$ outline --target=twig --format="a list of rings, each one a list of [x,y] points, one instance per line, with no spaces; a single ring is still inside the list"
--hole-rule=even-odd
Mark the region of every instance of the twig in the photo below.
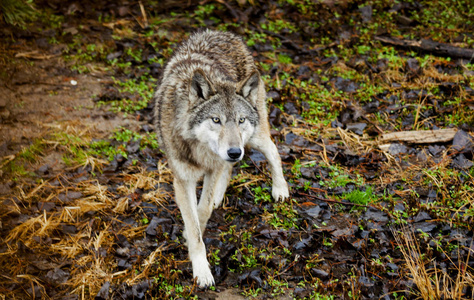
[[[440,56],[444,56],[460,58],[469,59],[471,62],[474,58],[474,49],[463,48],[454,46],[449,44],[436,42],[429,40],[424,39],[418,40],[409,40],[393,38],[394,37],[375,36],[374,39],[386,44],[397,46],[403,48],[409,49],[413,49],[430,53]]]
[[[249,155],[249,158],[253,164],[257,169],[260,173],[264,174],[268,179],[271,179],[271,176],[267,174],[261,169],[257,166],[257,164],[253,161],[251,157]]]
[[[149,26],[148,19],[147,21],[147,16],[143,5],[141,0],[140,2],[139,0],[139,4],[140,8],[144,21],[145,28]]]

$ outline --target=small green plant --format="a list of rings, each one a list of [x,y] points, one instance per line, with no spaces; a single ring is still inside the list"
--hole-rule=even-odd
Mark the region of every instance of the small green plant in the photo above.
[[[263,188],[260,186],[259,186],[252,188],[252,189],[254,196],[254,201],[256,204],[260,203],[271,202],[271,196],[268,192],[268,188]]]
[[[365,190],[363,191],[358,189],[354,190],[349,193],[344,195],[345,196],[341,196],[346,199],[352,203],[363,205],[368,205],[371,203],[375,202],[377,199],[376,195],[373,192],[373,190],[371,186],[367,186]]]

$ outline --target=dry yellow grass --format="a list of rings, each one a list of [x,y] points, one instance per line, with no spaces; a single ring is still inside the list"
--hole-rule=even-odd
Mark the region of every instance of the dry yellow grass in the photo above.
[[[466,300],[474,298],[474,293],[471,289],[471,294],[464,293],[468,287],[474,286],[474,276],[469,270],[468,263],[471,253],[469,252],[466,262],[461,262],[456,266],[451,260],[448,255],[446,255],[454,266],[451,270],[458,274],[454,277],[449,275],[446,269],[439,269],[435,262],[432,268],[426,268],[430,262],[425,259],[418,242],[415,234],[412,229],[402,227],[401,231],[392,230],[395,238],[405,259],[406,266],[412,279],[416,286],[416,290],[412,292],[418,299],[429,300],[447,299]],[[472,251],[470,248],[466,250]]]

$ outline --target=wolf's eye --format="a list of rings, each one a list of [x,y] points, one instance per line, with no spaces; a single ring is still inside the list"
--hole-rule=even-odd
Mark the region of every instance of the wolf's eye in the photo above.
[[[214,123],[219,124],[220,122],[220,118],[216,117],[213,117],[212,120]]]
[[[241,124],[245,122],[245,118],[243,117],[242,116],[239,120],[240,125]]]

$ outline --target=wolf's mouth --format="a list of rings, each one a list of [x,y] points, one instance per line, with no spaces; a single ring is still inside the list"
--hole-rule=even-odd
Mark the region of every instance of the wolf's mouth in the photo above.
[[[228,162],[235,163],[241,160],[239,158],[237,159],[229,159],[231,158],[225,160]]]

